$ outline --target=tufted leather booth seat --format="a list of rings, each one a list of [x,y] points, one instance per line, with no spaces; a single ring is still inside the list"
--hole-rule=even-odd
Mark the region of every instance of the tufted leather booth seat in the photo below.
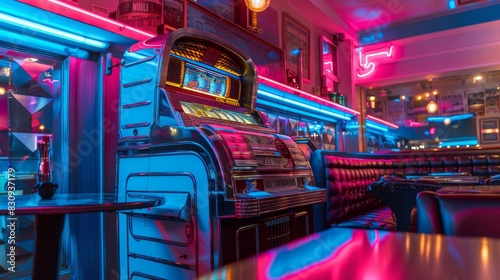
[[[417,231],[421,233],[435,233],[449,235],[467,236],[500,238],[500,224],[496,222],[500,216],[500,194],[488,193],[456,193],[440,194],[424,191],[417,194]]]
[[[316,150],[309,156],[314,175],[316,186],[326,188],[327,192],[327,203],[315,206],[315,227],[317,231],[333,226],[358,227],[364,228],[396,230],[396,223],[392,217],[392,213],[383,202],[366,191],[367,186],[371,183],[377,181],[382,175],[415,176],[420,176],[446,172],[451,173],[469,174],[478,177],[482,180],[500,173],[500,149],[451,149],[390,152],[377,154],[369,153],[351,153],[326,150]],[[416,230],[416,219],[414,210],[411,230]]]

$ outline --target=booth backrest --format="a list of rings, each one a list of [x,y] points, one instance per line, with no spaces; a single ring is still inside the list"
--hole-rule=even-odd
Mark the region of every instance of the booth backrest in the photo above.
[[[356,216],[384,205],[382,201],[367,192],[367,186],[371,183],[378,180],[381,175],[394,172],[391,167],[386,171],[386,167],[392,166],[391,162],[387,160],[368,160],[356,158],[349,158],[328,154],[327,152],[315,151],[311,157],[311,164],[314,172],[315,184],[318,187],[323,187],[327,189],[327,204],[321,208],[317,208],[315,212],[315,223],[317,229],[327,228],[331,225]]]
[[[314,175],[316,187],[327,188],[327,201],[325,205],[317,206],[315,210],[315,227],[320,230],[340,222],[384,205],[381,201],[366,191],[367,186],[378,179],[383,175],[419,176],[429,175],[433,173],[452,173],[469,174],[484,179],[500,173],[500,149],[458,149],[428,150],[393,152],[380,154],[366,153],[350,153],[327,150],[316,150],[311,155],[310,160]]]
[[[456,193],[440,194],[429,192],[422,192],[417,195],[417,231],[423,233],[438,233],[448,235],[488,237],[500,238],[500,223],[497,222],[500,215],[500,194],[488,193]]]

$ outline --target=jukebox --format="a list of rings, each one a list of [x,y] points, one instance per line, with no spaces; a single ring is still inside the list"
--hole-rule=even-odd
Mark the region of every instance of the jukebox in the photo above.
[[[312,170],[304,154],[288,136],[277,134],[260,112],[255,109],[257,76],[253,62],[246,54],[233,45],[214,35],[185,27],[132,45],[125,53],[121,64],[121,84],[119,112],[119,141],[117,151],[117,193],[163,195],[166,204],[147,210],[142,210],[119,216],[118,221],[120,279],[193,279],[223,265],[258,253],[311,233],[313,229],[312,205],[326,201],[325,190],[314,187]]]

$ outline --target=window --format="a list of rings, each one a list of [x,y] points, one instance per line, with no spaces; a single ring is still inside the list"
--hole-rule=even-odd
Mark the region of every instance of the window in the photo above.
[[[36,146],[37,136],[51,136],[52,163],[60,162],[60,137],[58,133],[60,124],[56,115],[60,114],[61,108],[60,82],[61,78],[61,61],[53,58],[46,58],[16,51],[0,48],[0,195],[6,195],[5,188],[7,180],[7,172],[9,168],[14,169],[16,178],[14,182],[18,196],[30,193],[37,180],[38,152]],[[34,248],[34,216],[18,216],[18,224],[16,240],[16,277],[27,276],[31,274]],[[5,217],[0,217],[0,279],[6,277],[8,273],[6,261],[1,260],[6,257],[5,239],[7,235]],[[57,179],[60,175],[57,168],[53,168],[53,177]]]

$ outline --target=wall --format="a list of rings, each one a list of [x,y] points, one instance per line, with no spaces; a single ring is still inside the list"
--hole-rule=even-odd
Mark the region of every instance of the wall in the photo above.
[[[287,13],[292,17],[299,21],[310,30],[310,50],[311,72],[311,80],[308,82],[304,82],[304,91],[320,95],[320,88],[322,84],[321,76],[322,67],[320,58],[321,50],[320,41],[322,36],[329,38],[333,38],[333,36],[341,33],[345,35],[345,40],[338,43],[337,55],[339,63],[339,74],[340,92],[347,96],[347,106],[356,110],[356,97],[354,89],[354,81],[352,75],[352,57],[354,41],[352,36],[353,32],[348,27],[339,17],[337,22],[333,22],[330,17],[324,14],[329,11],[329,7],[325,7],[321,10],[310,2],[314,1],[297,1],[273,0],[270,7],[276,9],[281,19],[283,13]],[[280,30],[282,30],[282,21],[279,20]],[[284,46],[281,40],[279,45]],[[330,15],[336,12],[330,11]],[[320,21],[321,25],[315,24]]]
[[[310,1],[304,1],[272,0],[268,10],[258,14],[258,19],[259,25],[263,28],[262,33],[254,33],[254,35],[279,48],[283,47],[282,19],[283,13],[287,14],[305,27],[310,30],[310,39],[309,37],[310,49],[309,57],[310,63],[310,79],[303,82],[303,90],[320,96],[320,88],[322,84],[321,75],[320,52],[320,39],[323,35],[331,39],[333,35],[341,33],[346,34],[346,39],[345,43],[339,43],[339,78],[342,92],[348,97],[347,102],[350,107],[353,103],[352,96],[354,82],[351,76],[352,41],[354,32],[350,30],[347,24],[337,17],[338,22],[332,21],[331,16],[334,11],[329,11],[330,15],[326,15],[328,7],[324,7],[325,11],[320,9]],[[92,10],[92,6],[95,5],[106,8],[111,12],[118,6],[119,0],[104,1],[92,0],[78,0],[79,6],[85,9]],[[233,2],[236,8],[244,2],[242,0],[238,0]],[[221,0],[219,4],[223,3],[231,0]],[[211,11],[216,11],[216,6]],[[189,3],[194,1],[188,0]]]

